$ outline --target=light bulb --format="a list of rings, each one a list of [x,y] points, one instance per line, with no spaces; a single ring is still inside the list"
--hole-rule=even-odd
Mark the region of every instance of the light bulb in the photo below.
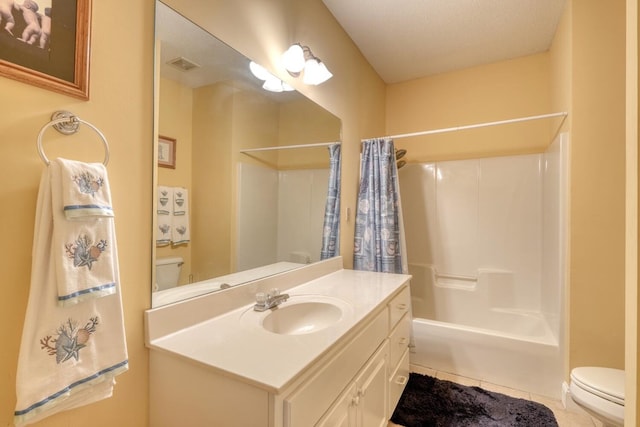
[[[316,58],[314,58],[307,61],[305,65],[303,83],[313,85],[318,85],[326,81],[332,77],[332,73],[328,70],[324,63],[323,63]]]
[[[267,79],[262,86],[265,90],[273,92],[282,92],[283,88],[282,81],[276,77],[272,77],[272,78]]]
[[[298,74],[302,71],[305,66],[304,50],[300,44],[293,44],[283,53],[282,58],[283,64],[286,69],[292,74]]]
[[[303,83],[310,85],[314,85],[319,84],[315,81],[317,80],[317,75],[319,71],[319,65],[318,61],[314,58],[307,60],[304,67],[304,72]]]
[[[323,83],[328,80],[333,76],[331,72],[328,69],[323,62],[319,62],[318,72],[317,75],[316,80],[316,84],[320,84]]]
[[[274,76],[265,69],[265,68],[258,64],[252,61],[251,61],[249,65],[250,70],[255,77],[261,80],[268,80],[268,79],[273,77]]]

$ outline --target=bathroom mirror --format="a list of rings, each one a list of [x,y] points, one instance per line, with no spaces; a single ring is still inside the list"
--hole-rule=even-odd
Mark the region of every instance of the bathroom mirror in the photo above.
[[[156,75],[159,79],[156,102],[158,114],[159,154],[154,169],[157,186],[170,191],[186,195],[186,216],[158,214],[159,199],[154,214],[156,249],[152,266],[159,259],[180,258],[182,262],[177,287],[158,286],[159,278],[153,275],[152,292],[152,307],[223,289],[320,260],[323,222],[329,174],[329,148],[316,144],[339,142],[341,126],[339,119],[296,91],[270,92],[262,88],[263,82],[252,75],[249,69],[250,60],[158,0],[156,4]],[[187,243],[173,244],[181,238],[161,239],[159,228],[165,222],[182,225]],[[277,146],[301,146],[295,149],[269,149]]]

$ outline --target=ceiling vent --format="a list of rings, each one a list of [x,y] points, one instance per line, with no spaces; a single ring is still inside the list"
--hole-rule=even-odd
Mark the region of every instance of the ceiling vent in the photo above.
[[[167,62],[167,64],[171,65],[183,71],[188,71],[201,66],[183,57],[178,57]]]

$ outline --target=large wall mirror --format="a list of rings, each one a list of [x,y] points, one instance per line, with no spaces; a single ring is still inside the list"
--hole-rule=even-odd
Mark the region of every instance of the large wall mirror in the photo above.
[[[319,261],[330,168],[329,144],[339,142],[341,130],[340,120],[296,91],[271,92],[262,88],[264,82],[251,75],[248,59],[161,2],[156,2],[156,75],[159,79],[156,103],[158,114],[158,157],[154,168],[158,197],[155,215],[155,272],[152,287],[152,306],[156,307],[205,293],[222,290],[263,277]],[[295,146],[299,148],[272,149],[283,146]]]

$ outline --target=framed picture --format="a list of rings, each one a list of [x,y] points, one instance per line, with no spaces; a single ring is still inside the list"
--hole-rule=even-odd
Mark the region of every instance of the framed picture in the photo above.
[[[43,88],[85,100],[89,100],[89,63],[90,41],[91,0],[15,0],[13,1],[0,1],[0,75]]]
[[[162,136],[158,136],[158,166],[163,167],[175,169],[176,165],[176,139]]]

